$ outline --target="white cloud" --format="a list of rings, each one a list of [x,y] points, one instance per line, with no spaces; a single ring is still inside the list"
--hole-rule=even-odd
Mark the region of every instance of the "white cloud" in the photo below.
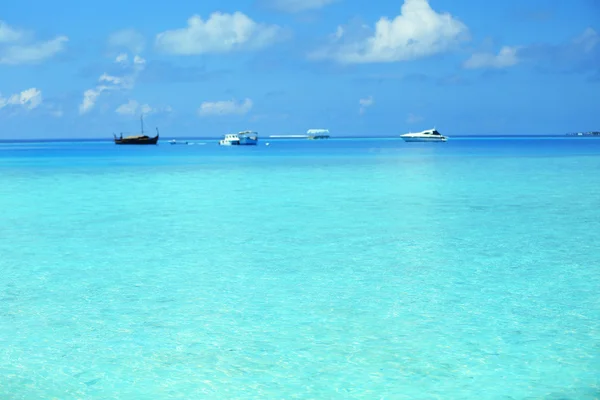
[[[121,53],[116,57],[115,62],[121,64],[127,64],[128,60],[128,55],[125,53]]]
[[[367,97],[369,98],[360,99],[359,102],[360,108],[359,112],[361,115],[365,113],[366,109],[374,104],[374,100],[372,96]]]
[[[150,106],[151,105],[146,104],[140,106],[140,112],[143,114],[149,114],[154,112],[157,111]]]
[[[111,76],[105,73],[104,74],[100,76],[99,81],[102,82],[106,82],[110,84],[111,83],[115,85],[121,85],[123,81],[123,78],[115,77],[116,76]]]
[[[11,27],[3,21],[0,21],[0,43],[6,43],[15,42],[22,39],[24,33]]]
[[[133,100],[129,100],[128,103],[120,105],[115,111],[119,114],[124,115],[134,115],[136,114],[139,107],[139,105],[137,101]]]
[[[137,54],[131,63],[128,54],[122,53],[115,58],[114,62],[126,70],[122,76],[115,76],[104,73],[99,77],[98,82],[95,88],[86,90],[83,94],[83,100],[79,107],[79,113],[84,114],[93,109],[99,97],[103,92],[112,91],[121,91],[133,89],[138,76],[145,69],[146,61]]]
[[[20,93],[20,97],[19,95],[18,98],[19,103],[28,109],[33,109],[38,107],[42,102],[42,95],[41,91],[35,88],[30,88]]]
[[[284,12],[294,13],[309,10],[322,8],[339,0],[272,0],[269,2],[271,7]]]
[[[406,121],[407,123],[412,124],[420,122],[424,120],[424,118],[418,115],[412,114],[414,113],[409,113],[409,114]]]
[[[166,53],[185,55],[191,55],[209,53],[222,53],[234,51],[258,49],[268,46],[281,39],[284,31],[276,25],[270,25],[257,23],[241,12],[231,14],[215,12],[206,21],[196,14],[187,20],[188,26],[184,28],[162,32],[156,36],[156,47]]]
[[[514,47],[504,46],[497,55],[489,53],[474,53],[469,59],[464,62],[463,67],[468,69],[487,68],[495,68],[499,69],[513,66],[519,63],[518,53],[519,47]]]
[[[0,20],[0,64],[16,65],[23,64],[31,64],[38,63],[55,55],[65,49],[68,38],[65,36],[58,36],[53,39],[45,41],[34,41],[32,33],[13,28],[4,22]]]
[[[91,110],[95,105],[97,99],[100,94],[108,88],[105,86],[98,86],[94,89],[89,89],[84,92],[83,96],[83,100],[79,107],[80,114],[83,114]]]
[[[126,103],[121,105],[115,110],[118,114],[125,115],[137,115],[142,114],[146,115],[158,113],[168,113],[172,111],[172,109],[170,106],[162,107],[152,107],[148,104],[144,104],[140,105],[137,101],[131,99]]]
[[[427,0],[405,0],[401,8],[401,13],[391,20],[384,16],[375,24],[374,32],[368,27],[362,26],[356,36],[348,33],[345,29],[338,27],[337,31],[332,37],[332,43],[328,46],[310,54],[308,58],[317,59],[331,59],[344,64],[406,61],[429,56],[451,50],[468,38],[468,27],[448,13],[439,13],[432,9]]]
[[[42,102],[42,92],[36,88],[31,88],[5,98],[0,93],[0,109],[7,107],[22,107],[28,110],[32,110],[38,107]]]
[[[68,38],[65,36],[61,36],[51,40],[27,45],[14,45],[8,46],[1,51],[0,64],[9,64],[13,65],[24,64],[31,64],[40,62],[51,57],[64,50]]]
[[[225,101],[207,102],[203,102],[198,110],[199,116],[211,116],[216,115],[220,116],[236,114],[237,115],[243,115],[249,112],[253,108],[253,103],[251,99],[247,98],[242,102],[238,103],[233,100]]]
[[[140,53],[144,50],[145,46],[145,39],[143,35],[133,29],[125,29],[113,33],[109,36],[108,40],[108,44],[111,48],[120,49],[125,49],[133,53]]]

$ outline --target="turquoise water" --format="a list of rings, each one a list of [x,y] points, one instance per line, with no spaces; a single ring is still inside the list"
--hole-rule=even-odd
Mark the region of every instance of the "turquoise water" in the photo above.
[[[215,145],[126,147],[105,143],[0,143],[0,399],[598,399],[600,393],[600,139],[455,139],[445,143],[404,143],[396,139],[320,141],[280,140],[253,148],[223,148]]]

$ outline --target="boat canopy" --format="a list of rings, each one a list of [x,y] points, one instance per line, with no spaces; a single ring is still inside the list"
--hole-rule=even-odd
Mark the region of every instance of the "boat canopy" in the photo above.
[[[307,132],[308,135],[319,134],[329,134],[329,130],[327,129],[309,129]]]
[[[133,136],[128,136],[122,138],[124,139],[141,139],[150,138],[146,135],[131,135]]]

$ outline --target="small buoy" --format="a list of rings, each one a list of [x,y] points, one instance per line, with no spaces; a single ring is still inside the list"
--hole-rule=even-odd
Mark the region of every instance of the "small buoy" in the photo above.
[[[267,142],[266,145],[267,146],[269,146],[271,144]]]

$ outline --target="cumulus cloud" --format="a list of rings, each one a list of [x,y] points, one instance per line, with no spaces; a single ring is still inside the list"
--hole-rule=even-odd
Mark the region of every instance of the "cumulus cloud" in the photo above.
[[[95,105],[96,101],[98,97],[103,91],[107,89],[105,86],[97,86],[96,89],[90,89],[86,90],[83,94],[83,98],[82,102],[79,107],[80,114],[86,113],[92,109]]]
[[[374,104],[374,100],[372,96],[367,97],[369,98],[360,99],[359,102],[360,107],[359,112],[362,116],[365,113],[366,109]]]
[[[137,115],[142,114],[146,115],[158,113],[168,113],[172,111],[172,109],[170,106],[162,107],[152,107],[148,104],[140,104],[136,101],[131,99],[126,103],[121,105],[114,111],[117,113],[123,115]]]
[[[485,68],[494,68],[498,69],[510,67],[516,65],[519,61],[517,54],[519,47],[514,47],[504,46],[498,54],[484,53],[474,53],[469,59],[464,62],[463,66],[468,69]]]
[[[32,110],[38,107],[42,102],[42,92],[36,88],[30,88],[19,93],[4,97],[0,93],[0,109],[7,107],[21,107],[27,110]]]
[[[463,63],[463,67],[469,69],[483,68],[494,69],[501,69],[511,67],[523,63],[535,64],[540,70],[568,72],[584,72],[600,70],[600,36],[593,28],[587,28],[584,32],[571,40],[561,44],[536,44],[517,46],[503,46],[498,54],[486,53],[475,53]]]
[[[373,29],[365,25],[353,31],[340,26],[332,36],[331,44],[308,55],[310,59],[331,59],[343,64],[394,62],[412,60],[448,51],[456,47],[463,41],[468,39],[468,29],[466,25],[448,13],[439,13],[432,9],[427,0],[405,0],[401,7],[400,14],[391,20],[386,17],[380,18]]]
[[[144,50],[145,44],[145,40],[144,36],[140,33],[133,29],[125,29],[113,33],[109,36],[108,41],[109,47],[119,50],[126,50],[131,52],[135,54],[139,54]]]
[[[129,100],[129,102],[125,104],[123,104],[116,109],[115,112],[122,115],[132,115],[137,114],[137,109],[138,111],[139,106],[138,102],[134,100]]]
[[[144,70],[146,63],[144,59],[136,55],[131,63],[128,55],[124,53],[118,55],[114,61],[117,64],[125,71],[119,76],[110,75],[104,72],[98,79],[98,82],[95,88],[86,90],[83,94],[83,100],[79,107],[79,114],[85,114],[93,109],[99,97],[103,92],[112,91],[118,91],[131,90],[134,86],[139,74]]]
[[[135,56],[134,57],[134,64],[137,65],[144,65],[146,62],[146,60],[141,57],[137,55]]]
[[[38,63],[51,57],[61,52],[65,49],[68,38],[62,35],[46,41],[38,41],[34,40],[34,35],[30,32],[13,28],[4,22],[0,20],[0,64],[16,65],[23,64],[31,64]]]
[[[118,55],[115,60],[115,63],[122,64],[124,65],[127,64],[129,58],[127,54],[126,53],[122,53]]]
[[[257,23],[241,12],[236,12],[232,14],[215,12],[207,20],[203,20],[201,16],[195,15],[188,19],[186,28],[166,31],[158,34],[155,41],[156,48],[165,53],[185,55],[192,55],[208,53],[223,53],[244,50],[254,50],[266,47],[281,39],[283,35],[283,29],[276,25],[270,25]]]
[[[242,115],[246,114],[253,108],[253,103],[251,99],[247,98],[242,102],[237,102],[233,100],[210,102],[203,102],[198,110],[198,114],[203,117],[208,116]]]
[[[298,12],[322,8],[339,0],[271,0],[267,2],[270,7],[283,12],[295,13]]]

